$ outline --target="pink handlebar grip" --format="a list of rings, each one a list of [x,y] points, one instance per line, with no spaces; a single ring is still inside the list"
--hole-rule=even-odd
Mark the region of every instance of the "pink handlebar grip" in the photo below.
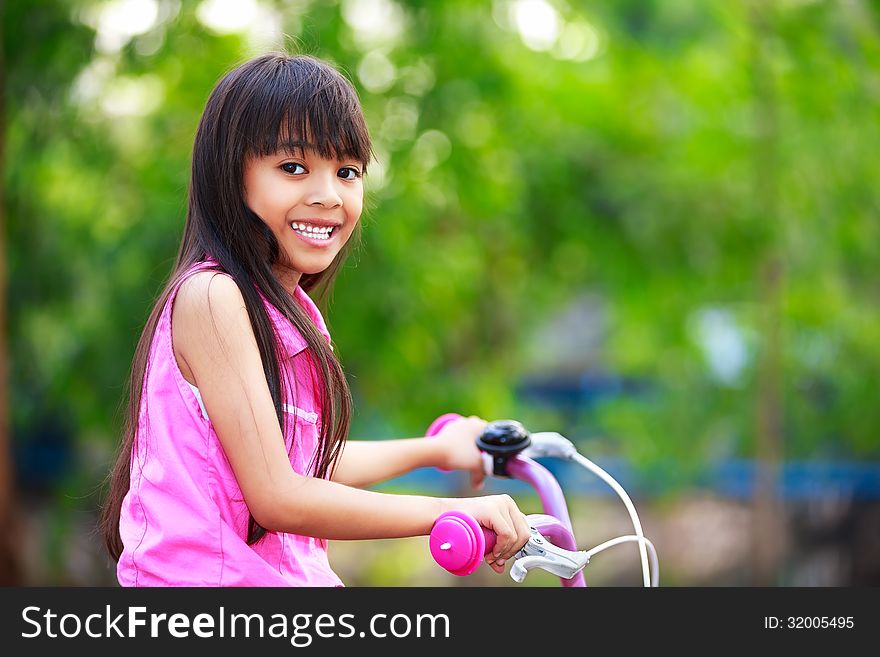
[[[426,432],[426,437],[432,437],[438,434],[447,423],[462,418],[461,414],[453,413],[447,413],[435,419]],[[449,470],[445,468],[438,467],[438,469],[444,472],[448,472]]]
[[[445,425],[454,420],[462,418],[461,414],[453,413],[447,413],[435,419],[428,429],[425,435],[431,437],[439,433]]]
[[[477,569],[486,553],[494,547],[496,537],[493,531],[483,528],[470,514],[455,511],[442,514],[436,521],[429,536],[430,551],[435,561],[446,570],[457,576],[466,576],[471,574]]]

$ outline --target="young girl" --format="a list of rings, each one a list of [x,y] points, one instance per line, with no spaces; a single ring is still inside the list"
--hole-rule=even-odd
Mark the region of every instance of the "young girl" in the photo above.
[[[372,147],[355,90],[336,70],[312,57],[269,54],[244,63],[221,79],[208,99],[194,142],[188,210],[182,242],[174,269],[149,318],[133,360],[127,425],[103,512],[102,531],[122,586],[341,586],[326,557],[326,539],[371,539],[427,535],[437,517],[447,510],[467,511],[499,537],[487,561],[498,573],[528,539],[528,525],[512,499],[505,495],[453,499],[379,493],[360,489],[425,465],[470,471],[475,486],[482,480],[481,459],[473,441],[486,423],[474,416],[451,423],[436,437],[383,441],[346,442],[351,412],[350,393],[323,318],[310,297],[326,293],[360,229],[364,176]]]

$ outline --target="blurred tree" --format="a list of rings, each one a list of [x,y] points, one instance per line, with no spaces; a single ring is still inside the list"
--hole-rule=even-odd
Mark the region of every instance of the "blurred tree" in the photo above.
[[[44,172],[64,163],[55,159],[58,153],[70,152],[71,135],[76,133],[76,121],[67,100],[72,80],[91,57],[90,31],[71,23],[70,3],[54,0],[41,0],[31,3],[5,2],[2,7],[3,90],[6,110],[4,120],[3,230],[7,243],[3,245],[2,270],[8,285],[4,286],[3,311],[8,320],[1,323],[4,342],[8,338],[12,362],[2,361],[4,382],[12,380],[8,398],[13,412],[3,418],[3,462],[41,443],[41,419],[56,413],[69,417],[77,400],[70,392],[71,374],[61,363],[44,361],[42,356],[55,350],[60,343],[71,344],[65,315],[53,317],[54,322],[30,322],[35,317],[50,318],[54,306],[60,302],[74,314],[77,300],[74,287],[62,283],[71,279],[67,254],[79,249],[85,258],[90,250],[87,240],[60,242],[66,215],[45,211],[44,197],[53,193]],[[15,564],[22,565],[23,526],[4,504],[2,536]],[[15,478],[11,472],[0,478],[5,489]],[[70,445],[77,437],[68,429],[64,435]],[[44,472],[48,462],[40,458],[37,473]]]

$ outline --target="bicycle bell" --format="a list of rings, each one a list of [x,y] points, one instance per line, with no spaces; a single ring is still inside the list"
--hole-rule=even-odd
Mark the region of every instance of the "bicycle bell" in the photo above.
[[[517,455],[531,444],[530,434],[520,422],[513,420],[497,420],[489,423],[476,441],[478,448],[489,455],[492,460],[493,475],[507,477],[507,463],[509,459]]]

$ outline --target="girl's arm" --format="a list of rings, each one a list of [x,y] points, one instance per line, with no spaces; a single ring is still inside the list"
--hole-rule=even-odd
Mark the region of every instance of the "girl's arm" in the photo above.
[[[476,417],[472,416],[447,423],[437,436],[429,438],[412,438],[377,441],[347,441],[331,480],[351,486],[364,487],[399,476],[417,468],[426,467],[439,467],[449,470],[461,469],[470,471],[472,487],[479,489],[485,476],[480,453],[475,444],[475,440],[486,426],[486,422]]]
[[[428,535],[438,515],[448,510],[468,511],[484,526],[499,534],[495,552],[486,559],[498,573],[503,570],[503,563],[527,542],[530,533],[525,518],[508,495],[500,495],[458,499],[388,494],[361,490],[336,482],[298,475],[291,467],[242,295],[232,278],[210,272],[194,274],[179,289],[173,312],[173,342],[181,369],[191,372],[254,520],[267,529],[331,539],[371,539]]]

